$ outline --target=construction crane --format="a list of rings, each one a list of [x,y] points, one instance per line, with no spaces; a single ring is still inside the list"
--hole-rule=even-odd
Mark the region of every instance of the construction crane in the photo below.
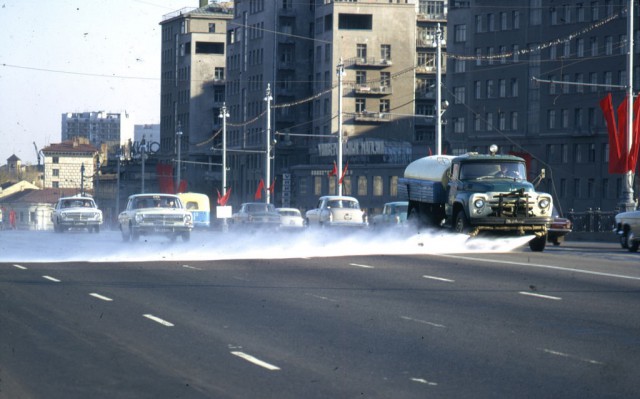
[[[37,158],[37,163],[38,167],[40,167],[41,161],[41,151],[39,151],[37,146],[34,140],[33,144],[36,152]]]

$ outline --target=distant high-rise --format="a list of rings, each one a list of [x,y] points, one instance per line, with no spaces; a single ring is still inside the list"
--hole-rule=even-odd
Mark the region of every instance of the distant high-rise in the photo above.
[[[101,148],[105,144],[110,153],[115,153],[116,149],[119,145],[125,145],[128,141],[133,139],[133,123],[131,115],[127,113],[113,113],[101,111],[94,112],[64,113],[61,119],[61,141],[69,141],[75,138],[84,138],[88,140],[90,144],[97,148]]]

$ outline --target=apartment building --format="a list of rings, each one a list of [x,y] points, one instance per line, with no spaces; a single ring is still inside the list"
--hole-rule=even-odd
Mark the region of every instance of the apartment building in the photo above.
[[[545,176],[538,189],[552,193],[562,211],[597,209],[612,211],[618,206],[624,190],[623,175],[608,173],[608,131],[598,102],[611,92],[615,108],[622,102],[628,82],[627,2],[610,0],[592,1],[566,1],[561,4],[548,0],[528,0],[524,2],[501,0],[487,2],[471,0],[450,2],[448,17],[446,97],[451,104],[445,113],[446,121],[445,138],[451,145],[455,154],[470,151],[484,151],[492,144],[498,144],[503,151],[523,155],[529,162],[529,179],[540,177],[540,171],[545,168]],[[633,69],[633,88],[638,90],[638,66]],[[638,45],[632,52],[634,60],[638,59]],[[632,35],[638,40],[637,28]]]
[[[227,81],[227,104],[229,113],[228,144],[235,152],[230,155],[229,185],[233,188],[236,201],[252,200],[260,180],[264,179],[267,159],[274,174],[266,186],[274,186],[272,202],[279,206],[295,206],[306,209],[314,206],[318,196],[338,193],[338,176],[328,176],[338,155],[338,131],[342,132],[344,176],[342,194],[357,196],[365,208],[376,212],[386,202],[394,199],[396,182],[410,161],[428,153],[436,126],[428,107],[434,107],[435,95],[426,94],[434,88],[428,82],[435,81],[435,69],[422,68],[418,86],[416,78],[416,68],[434,63],[435,45],[426,39],[437,23],[445,21],[446,1],[398,1],[376,0],[364,2],[333,1],[301,3],[284,0],[273,3],[260,0],[235,1],[233,21],[228,31]],[[422,115],[416,117],[415,93],[420,85]],[[420,42],[420,58],[416,54]]]
[[[226,39],[227,23],[232,19],[232,2],[209,3],[205,0],[201,0],[198,8],[184,8],[165,15],[160,23],[162,30],[160,129],[160,148],[155,155],[163,162],[173,164],[175,169],[180,151],[181,176],[189,182],[188,189],[213,194],[215,190],[212,182],[219,179],[220,174],[219,165],[220,161],[214,150],[214,137],[221,127],[219,114],[225,99],[226,65]]]

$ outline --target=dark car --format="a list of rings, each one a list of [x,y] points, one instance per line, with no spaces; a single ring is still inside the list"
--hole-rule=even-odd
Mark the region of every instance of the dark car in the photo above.
[[[564,240],[566,235],[572,231],[572,223],[569,219],[561,217],[555,207],[554,207],[552,211],[553,220],[548,229],[548,241],[554,245],[560,245]]]

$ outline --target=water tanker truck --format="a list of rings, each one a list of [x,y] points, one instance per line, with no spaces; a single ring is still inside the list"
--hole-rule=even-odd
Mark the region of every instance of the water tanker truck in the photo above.
[[[400,199],[408,201],[408,219],[415,222],[420,226],[440,226],[452,229],[457,232],[474,236],[482,232],[498,233],[504,235],[535,235],[529,243],[531,251],[544,251],[547,239],[547,226],[552,222],[552,196],[546,193],[536,192],[533,184],[526,180],[525,160],[516,156],[497,154],[497,146],[491,146],[490,154],[469,153],[458,156],[437,155],[421,158],[411,163],[406,167],[404,175],[398,182],[398,195]]]

